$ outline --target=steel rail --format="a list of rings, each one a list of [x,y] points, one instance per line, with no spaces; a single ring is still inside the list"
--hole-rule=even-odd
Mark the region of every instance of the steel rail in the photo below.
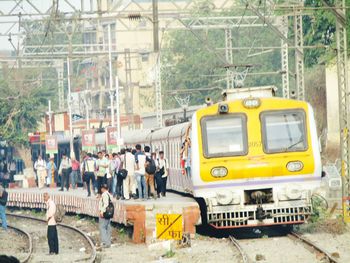
[[[32,237],[29,233],[22,229],[15,227],[11,225],[8,225],[8,228],[10,228],[14,230],[15,231],[20,233],[28,238],[29,247],[29,251],[28,254],[21,262],[25,263],[28,262],[32,255],[33,251],[33,242]]]
[[[242,248],[237,240],[231,235],[229,237],[231,241],[238,250],[241,256],[243,263],[248,263],[249,261],[247,254],[246,254]]]
[[[75,227],[61,223],[58,223],[59,226],[73,230],[81,235],[86,239],[90,246],[92,251],[89,262],[93,263],[94,261],[95,263],[97,253],[96,252],[96,248],[94,244],[90,238],[82,231]],[[47,222],[46,220],[23,215],[19,215],[10,213],[6,213],[7,216],[10,216],[24,219],[28,219],[38,221],[46,224]]]
[[[338,263],[337,259],[336,259],[326,251],[322,248],[317,245],[313,242],[311,241],[299,234],[294,232],[292,232],[287,235],[287,236],[292,239],[297,239],[301,241],[303,243],[307,245],[317,252],[318,252],[326,256],[328,260],[328,262],[333,263]]]

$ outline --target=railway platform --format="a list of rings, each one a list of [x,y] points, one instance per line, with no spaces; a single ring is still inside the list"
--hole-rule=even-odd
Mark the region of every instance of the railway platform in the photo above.
[[[200,223],[200,210],[198,204],[194,199],[171,193],[167,193],[168,196],[157,199],[151,199],[144,201],[138,199],[134,200],[113,200],[115,207],[115,213],[112,221],[124,225],[133,227],[133,241],[136,243],[151,243],[156,240],[156,214],[183,214],[183,232],[188,234],[194,236],[196,229],[196,225]],[[19,188],[15,189],[9,189],[8,207],[29,208],[46,208],[43,196],[43,192],[48,192],[56,204],[62,204],[65,208],[66,212],[70,212],[94,217],[98,217],[98,199],[96,196],[88,197],[85,189],[76,189],[65,192],[61,192],[54,188],[46,188],[42,189],[34,188]]]

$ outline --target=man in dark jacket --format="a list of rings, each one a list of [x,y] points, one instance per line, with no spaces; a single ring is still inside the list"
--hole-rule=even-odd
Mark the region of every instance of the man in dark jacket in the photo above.
[[[7,230],[6,211],[5,213],[6,207],[6,206],[8,198],[8,194],[5,189],[1,186],[0,187],[0,215],[2,222],[2,226],[4,230]]]

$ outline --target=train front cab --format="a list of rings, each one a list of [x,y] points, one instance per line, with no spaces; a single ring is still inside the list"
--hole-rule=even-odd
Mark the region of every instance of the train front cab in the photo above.
[[[240,100],[218,104],[199,110],[192,120],[192,139],[192,149],[199,149],[193,152],[192,161],[193,190],[195,198],[203,198],[206,204],[207,223],[217,228],[228,228],[262,226],[281,224],[297,224],[305,222],[312,212],[311,201],[312,192],[320,185],[321,173],[321,163],[315,122],[311,106],[306,102],[274,98],[260,98],[257,105],[252,101]]]

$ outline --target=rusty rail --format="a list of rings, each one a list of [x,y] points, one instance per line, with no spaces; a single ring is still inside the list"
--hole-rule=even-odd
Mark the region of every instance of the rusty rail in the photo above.
[[[58,223],[59,226],[70,229],[78,233],[84,237],[87,241],[91,247],[91,250],[92,252],[88,262],[92,262],[91,263],[95,262],[97,254],[96,252],[96,248],[94,244],[90,238],[82,231],[75,227],[61,223]],[[9,216],[26,219],[38,221],[46,224],[47,223],[46,220],[41,219],[23,215],[19,215],[10,213],[6,213],[7,216]],[[31,250],[33,250],[32,245],[31,243]],[[30,236],[30,240],[32,240],[31,238]],[[27,259],[29,260],[30,257]],[[32,254],[29,255],[31,256]],[[28,261],[23,261],[26,262]]]
[[[322,248],[317,245],[308,239],[297,233],[293,232],[292,232],[288,234],[288,236],[289,238],[296,239],[307,245],[317,252],[318,252],[324,255],[328,260],[328,262],[333,263],[338,263],[337,259],[336,259],[326,251]]]
[[[241,256],[242,260],[243,263],[248,263],[249,261],[247,254],[246,254],[242,248],[237,240],[231,235],[229,237],[234,246],[236,247],[239,252]]]
[[[30,257],[31,258],[33,251],[33,242],[32,237],[29,233],[22,229],[15,227],[11,225],[8,225],[8,228],[10,228],[17,232],[18,232],[23,235],[27,237],[29,245],[28,251],[29,251],[27,256],[21,261],[24,263],[29,262]]]

